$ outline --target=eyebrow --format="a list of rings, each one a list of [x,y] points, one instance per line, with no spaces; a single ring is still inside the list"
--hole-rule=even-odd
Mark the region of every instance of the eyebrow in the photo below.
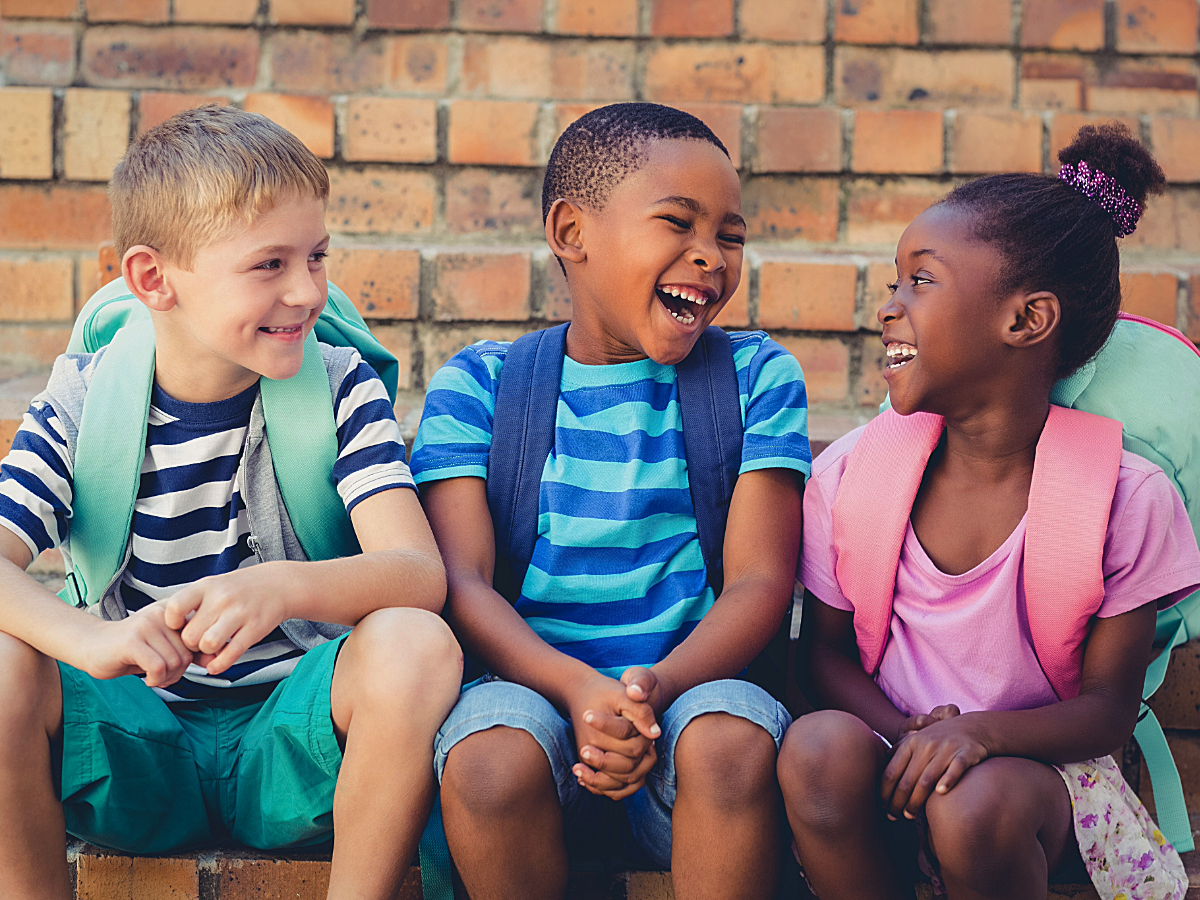
[[[942,258],[938,256],[934,249],[928,248],[917,250],[909,254],[910,258],[915,258],[923,256],[928,256],[940,262],[945,262]]]
[[[657,200],[653,205],[657,206],[667,204],[681,205],[697,215],[703,214],[704,208],[702,204],[692,198],[676,195]],[[722,221],[740,225],[745,227],[746,223],[742,216],[736,213],[730,212],[722,217]]]
[[[271,245],[255,249],[247,254],[247,256],[255,256],[284,254],[296,249],[292,245]],[[330,235],[325,234],[315,247],[330,240]]]

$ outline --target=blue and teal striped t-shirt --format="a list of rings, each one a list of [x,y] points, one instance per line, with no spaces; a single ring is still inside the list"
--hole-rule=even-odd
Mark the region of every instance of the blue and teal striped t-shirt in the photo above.
[[[675,369],[647,359],[614,365],[587,366],[565,358],[554,445],[542,471],[537,542],[515,609],[547,643],[613,677],[632,665],[653,666],[684,640],[715,601],[707,579],[690,494]],[[465,476],[487,478],[496,390],[509,344],[483,341],[458,352],[431,380],[410,466],[418,484]],[[803,375],[798,360],[761,332],[731,333],[745,431],[740,472],[783,467],[808,475],[811,465]]]

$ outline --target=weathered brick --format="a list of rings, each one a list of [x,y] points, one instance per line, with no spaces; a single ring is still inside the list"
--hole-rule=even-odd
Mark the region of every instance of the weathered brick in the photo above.
[[[383,346],[397,358],[398,368],[398,390],[405,391],[412,389],[414,383],[413,372],[415,329],[412,324],[382,324],[372,321],[371,326],[372,334]],[[397,419],[403,421],[403,416],[400,398],[397,398],[396,411]]]
[[[1191,58],[1118,58],[1116,65],[1099,70],[1095,84],[1087,86],[1085,97],[1088,109],[1101,112],[1162,113],[1186,116],[1200,115],[1200,98],[1197,93],[1198,83],[1196,60]]]
[[[849,393],[849,348],[841,341],[834,338],[819,338],[781,335],[775,339],[797,358],[800,363],[804,373],[806,391],[809,402],[825,402],[834,403],[846,401]]]
[[[387,83],[390,71],[395,66],[392,43],[383,37],[374,36],[361,40],[353,35],[309,30],[297,32],[281,32],[271,35],[268,47],[272,83],[275,87],[290,91],[320,93],[347,93],[379,88]],[[444,71],[442,82],[432,89],[437,92],[444,84]],[[403,69],[399,69],[393,74],[402,74]]]
[[[1073,141],[1080,128],[1086,125],[1098,125],[1105,122],[1116,121],[1126,125],[1135,136],[1139,133],[1139,125],[1136,118],[1084,113],[1058,113],[1051,119],[1049,157],[1051,170],[1056,173],[1059,167],[1058,153]]]
[[[652,0],[651,33],[656,36],[667,37],[724,37],[734,34],[734,0]]]
[[[447,177],[445,192],[446,230],[459,234],[478,233],[537,238],[543,234],[539,196],[540,180],[535,172],[499,172],[477,167],[453,170]]]
[[[275,24],[290,25],[348,25],[353,23],[355,14],[355,0],[269,0],[269,21]]]
[[[142,133],[160,124],[179,112],[211,104],[225,106],[229,104],[228,98],[215,95],[182,94],[170,92],[142,92],[139,101],[138,131]]]
[[[334,154],[334,112],[332,103],[323,96],[267,93],[255,93],[247,96],[243,107],[248,111],[262,114],[297,136],[314,155],[323,158],[331,158]]]
[[[543,0],[460,0],[458,12],[458,23],[460,27],[471,30],[537,32],[542,30]]]
[[[1200,274],[1193,274],[1189,280],[1189,296],[1185,326],[1185,334],[1195,343],[1200,345]]]
[[[173,21],[183,23],[226,24],[232,25],[253,23],[259,6],[257,0],[174,0]]]
[[[1083,105],[1083,85],[1081,81],[1064,79],[1040,79],[1022,78],[1020,89],[1020,101],[1022,109],[1039,110],[1080,110]]]
[[[169,0],[85,0],[85,10],[88,20],[92,22],[131,22],[154,23],[167,22],[169,15]]]
[[[1036,114],[1006,111],[962,111],[954,120],[950,159],[950,172],[961,173],[1040,172],[1042,167],[1042,118]]]
[[[877,318],[877,311],[889,301],[891,292],[888,286],[896,280],[896,267],[893,261],[886,261],[869,261],[866,267],[864,301],[863,305],[856,315],[856,324],[859,329],[880,332],[882,327]]]
[[[450,106],[448,137],[448,155],[450,163],[465,164],[532,166],[538,163],[537,127],[539,107],[535,102],[456,100]]]
[[[531,255],[527,252],[491,251],[439,252],[435,265],[436,276],[433,292],[436,321],[473,320],[490,321],[501,320],[520,321],[529,317]]]
[[[854,171],[890,174],[936,173],[943,170],[943,118],[940,112],[929,110],[867,110],[856,111],[851,165]]]
[[[130,95],[122,91],[67,89],[64,100],[63,150],[63,173],[68,180],[106,181],[111,177],[113,169],[124,153],[129,141],[130,127]]]
[[[328,891],[330,862],[315,860],[282,860],[223,858],[218,862],[219,892],[220,900],[264,900],[268,897],[292,900],[324,900]]]
[[[557,103],[554,107],[554,135],[555,141],[562,134],[565,129],[583,115],[604,105],[603,103]]]
[[[838,226],[838,183],[836,178],[761,176],[748,181],[743,190],[743,212],[748,224],[748,236],[754,240],[800,240],[823,243],[836,241]]]
[[[859,44],[916,44],[918,39],[918,0],[855,0],[835,4],[835,41]]]
[[[404,35],[390,37],[386,42],[387,53],[386,86],[389,90],[407,93],[424,94],[440,94],[446,91],[448,66],[448,46],[445,38],[434,35]]]
[[[76,900],[199,900],[199,875],[195,859],[130,857],[90,848],[79,854],[77,866]]]
[[[554,29],[557,33],[603,36],[631,36],[637,34],[638,20],[638,0],[559,0],[555,14]]]
[[[1124,311],[1151,319],[1171,327],[1176,327],[1176,308],[1178,288],[1178,278],[1175,272],[1125,271],[1120,275],[1122,299],[1121,306]]]
[[[365,319],[416,319],[419,304],[420,252],[414,249],[382,249],[374,247],[333,247],[325,264],[329,279],[339,286],[354,303]]]
[[[753,169],[758,172],[836,172],[842,169],[842,116],[840,110],[819,108],[781,107],[763,107],[758,111],[757,154]]]
[[[863,341],[860,359],[860,368],[854,390],[854,397],[859,406],[875,409],[887,396],[889,388],[882,372],[886,363],[886,348],[877,338],[871,337]]]
[[[645,99],[667,103],[694,101],[721,102],[781,102],[816,103],[824,97],[825,56],[823,47],[751,44],[721,42],[708,44],[689,43],[660,45],[652,49],[646,63]]]
[[[967,3],[962,0],[929,0],[929,40],[935,44],[1009,44],[1012,37],[1012,0],[977,0]]]
[[[1024,0],[1022,11],[1021,44],[1028,47],[1046,47],[1054,49],[1071,49],[1094,50],[1104,47],[1104,0]]]
[[[1197,48],[1197,32],[1200,21],[1197,4],[1191,0],[1116,0],[1117,33],[1116,40],[1117,49],[1124,52],[1169,53],[1194,53]]]
[[[456,353],[472,343],[482,339],[501,341],[512,341],[533,329],[527,324],[516,325],[503,323],[489,322],[485,324],[433,328],[421,327],[418,332],[424,356],[423,380],[426,385],[437,370]]]
[[[7,85],[69,85],[74,78],[77,34],[76,26],[62,23],[16,22],[0,20],[0,76]]]
[[[4,0],[0,13],[5,18],[73,18],[77,11],[78,4],[77,0]]]
[[[92,249],[102,241],[111,238],[111,211],[104,187],[97,185],[74,185],[46,184],[42,185],[0,185],[0,246],[17,249],[52,249],[84,247]]]
[[[636,66],[635,46],[630,42],[602,41],[556,41],[552,46],[550,69],[550,91],[533,99],[548,95],[556,98],[585,100],[598,99],[613,101],[620,100],[631,100],[635,97],[633,80]]]
[[[695,116],[705,123],[723,143],[729,152],[731,161],[735,168],[741,168],[741,145],[742,107],[737,104],[691,103],[681,103],[678,108]]]
[[[927,181],[910,179],[882,183],[871,179],[863,179],[850,183],[847,207],[847,224],[846,241],[851,244],[877,244],[893,248],[906,227],[914,218],[942,197],[950,186]]]
[[[1200,253],[1200,189],[1192,187],[1175,187],[1170,190],[1175,227],[1175,248],[1192,253]],[[1155,197],[1150,205],[1152,209],[1160,197]]]
[[[447,27],[450,23],[450,0],[367,0],[366,8],[367,20],[372,28],[410,29],[437,29]]]
[[[1151,138],[1155,157],[1169,180],[1175,182],[1200,182],[1200,120],[1169,117],[1155,117],[1151,124]]]
[[[818,43],[824,40],[826,35],[826,0],[742,0],[739,12],[739,24],[741,37],[748,39]]]
[[[47,179],[53,176],[53,95],[51,90],[38,88],[0,88],[0,179]]]
[[[248,87],[255,82],[259,53],[259,35],[250,29],[184,28],[142,28],[119,26],[90,28],[84,35],[82,53],[83,72],[90,84],[105,87],[157,87],[191,90],[203,90],[221,87]]]
[[[30,325],[10,325],[0,328],[0,358],[17,370],[26,370],[48,367],[66,350],[71,331],[70,324],[57,324],[51,325],[34,324]]]
[[[743,266],[741,278],[739,284],[725,306],[714,320],[714,324],[724,327],[744,328],[750,325],[749,305],[750,285],[750,268],[748,263]]]
[[[544,261],[544,280],[545,286],[543,315],[550,321],[555,322],[570,321],[572,312],[572,307],[568,283],[556,257],[551,255]]]
[[[70,321],[74,318],[74,262],[70,257],[46,258],[0,258],[0,282],[3,286],[3,302],[0,306],[0,319],[11,322]]]
[[[931,51],[889,48],[838,47],[835,53],[835,88],[838,102],[845,106],[878,103],[883,105],[938,109],[969,106],[1008,107],[1012,105],[1015,63],[1010,52],[995,50]]]
[[[628,42],[600,41],[559,41],[552,43],[521,36],[468,36],[464,43],[461,93],[470,96],[489,96],[510,99],[527,98],[598,99],[611,100],[632,99],[634,95],[633,76],[635,65],[635,46]]]
[[[347,102],[343,154],[349,161],[432,162],[437,159],[437,106],[435,100],[379,97],[354,97]]]
[[[408,171],[369,167],[359,171],[330,169],[330,198],[326,219],[331,231],[359,234],[368,233],[396,234],[429,232],[432,228],[437,181],[432,174],[420,171]]]
[[[758,323],[761,328],[819,331],[852,331],[856,328],[854,318],[858,267],[852,263],[802,259],[765,259],[760,266]]]

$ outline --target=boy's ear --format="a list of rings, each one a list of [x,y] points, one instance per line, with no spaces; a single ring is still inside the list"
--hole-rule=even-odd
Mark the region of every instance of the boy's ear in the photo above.
[[[176,303],[175,295],[167,280],[163,260],[158,251],[146,245],[135,245],[127,250],[123,256],[121,268],[122,275],[131,292],[149,309],[162,312],[171,309]]]
[[[1056,295],[1046,290],[1032,293],[1015,295],[1011,300],[1011,314],[1005,331],[1005,342],[1016,348],[1031,347],[1041,343],[1050,337],[1055,331],[1061,319],[1061,310],[1059,301]]]
[[[553,253],[561,259],[575,263],[582,263],[586,258],[586,252],[583,245],[582,220],[581,212],[574,204],[564,199],[560,198],[555,200],[546,218],[545,227],[546,239]]]

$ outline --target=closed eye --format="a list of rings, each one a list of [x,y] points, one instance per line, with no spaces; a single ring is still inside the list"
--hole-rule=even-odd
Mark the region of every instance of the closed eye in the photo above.
[[[718,237],[722,241],[739,245],[744,245],[746,240],[745,236],[736,234],[723,234]]]
[[[684,230],[690,230],[691,226],[690,223],[676,217],[668,215],[660,216],[660,218],[677,228]]]

